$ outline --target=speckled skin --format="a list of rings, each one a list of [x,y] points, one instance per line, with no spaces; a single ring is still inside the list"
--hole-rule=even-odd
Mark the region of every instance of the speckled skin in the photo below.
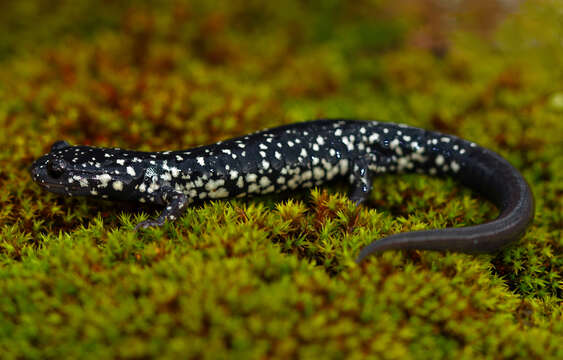
[[[34,162],[31,169],[32,179],[49,191],[70,196],[83,195],[108,199],[135,201],[164,205],[165,209],[158,218],[141,222],[137,227],[160,226],[167,220],[174,220],[181,215],[184,207],[197,199],[217,199],[258,195],[321,185],[336,178],[345,178],[351,185],[350,199],[358,204],[366,200],[371,189],[372,177],[378,173],[401,172],[416,172],[434,175],[452,175],[467,185],[487,195],[501,209],[498,219],[485,224],[463,228],[422,231],[395,235],[373,242],[361,251],[358,262],[373,253],[388,249],[420,249],[466,251],[492,251],[521,236],[534,215],[533,197],[527,184],[517,170],[495,153],[460,138],[399,124],[349,120],[315,120],[266,130],[218,143],[181,151],[145,152],[83,146],[71,146],[63,141],[56,142],[49,153]]]

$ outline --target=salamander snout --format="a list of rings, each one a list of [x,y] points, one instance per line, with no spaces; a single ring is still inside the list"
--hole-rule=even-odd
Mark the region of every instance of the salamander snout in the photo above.
[[[69,165],[66,160],[59,157],[51,156],[48,154],[36,160],[31,166],[29,170],[31,176],[34,182],[47,189],[53,192],[66,194],[70,188],[64,183],[68,181],[67,176],[69,172]]]
[[[45,155],[33,162],[29,169],[30,174],[33,180],[41,185],[45,184],[49,180],[59,179],[70,167],[67,161],[63,157],[61,151],[72,147],[69,143],[63,140],[57,140],[51,147],[51,153]]]
[[[47,172],[47,165],[46,165],[48,161],[45,156],[43,156],[32,163],[32,164],[29,168],[29,172],[32,178],[35,182],[41,183],[41,181],[45,176]]]

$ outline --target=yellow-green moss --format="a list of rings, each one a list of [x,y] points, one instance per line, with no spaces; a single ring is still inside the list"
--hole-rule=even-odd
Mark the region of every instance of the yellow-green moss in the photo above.
[[[362,1],[284,2],[243,1],[105,2],[93,1],[20,1],[0,4],[0,358],[178,358],[363,358],[369,355],[385,358],[563,358],[563,240],[562,236],[563,158],[562,16],[558,1],[534,1],[521,5],[518,11],[503,11],[499,1],[492,24],[471,4],[491,1],[459,2],[453,13],[464,26],[453,28],[431,0],[410,7],[401,2]],[[187,148],[271,126],[325,116],[371,118],[405,123],[456,134],[497,151],[520,169],[533,188],[537,203],[536,220],[522,240],[499,253],[479,256],[416,251],[383,253],[358,266],[352,262],[359,249],[374,239],[398,232],[481,223],[496,216],[494,207],[452,180],[415,175],[378,177],[369,203],[359,211],[345,198],[345,185],[253,199],[209,203],[189,209],[177,222],[136,234],[134,224],[158,212],[155,208],[55,196],[39,189],[27,174],[28,165],[60,137],[70,142],[150,150]]]

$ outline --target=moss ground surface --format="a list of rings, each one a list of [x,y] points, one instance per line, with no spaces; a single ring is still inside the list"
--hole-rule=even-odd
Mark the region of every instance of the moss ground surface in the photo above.
[[[563,12],[560,1],[534,1],[515,6],[506,1],[421,1],[324,1],[320,2],[204,1],[69,1],[6,1],[0,4],[0,358],[199,358],[351,358],[378,357],[391,359],[486,358],[563,358],[563,241],[562,236],[563,146]],[[55,140],[156,151],[187,148],[271,126],[320,117],[356,117],[404,123],[459,135],[497,151],[520,169],[533,188],[537,203],[536,220],[522,240],[499,253],[479,256],[416,251],[383,253],[358,266],[352,262],[359,249],[374,239],[398,232],[482,223],[496,215],[495,207],[450,179],[411,175],[377,177],[369,204],[358,212],[346,198],[344,185],[253,199],[207,203],[191,208],[177,222],[136,234],[134,224],[158,213],[158,209],[51,195],[33,184],[26,170],[34,159],[46,152]]]

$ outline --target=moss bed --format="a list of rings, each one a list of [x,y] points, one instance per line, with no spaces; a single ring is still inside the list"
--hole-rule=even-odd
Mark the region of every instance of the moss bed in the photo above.
[[[292,358],[355,358],[376,357],[391,359],[486,358],[563,358],[563,244],[562,233],[563,161],[563,14],[559,1],[460,1],[447,7],[441,1],[285,1],[66,1],[2,1],[0,20],[0,358]],[[417,175],[393,175],[377,177],[368,206],[357,211],[346,198],[344,184],[290,194],[203,204],[190,209],[175,223],[137,233],[133,225],[159,212],[153,207],[55,196],[39,189],[26,170],[55,140],[153,151],[184,148],[212,142],[263,128],[320,117],[350,117],[399,122],[455,134],[497,151],[520,169],[533,188],[537,207],[535,221],[523,239],[497,254],[477,255],[396,250],[373,257],[359,266],[352,262],[361,247],[373,240],[397,232],[481,223],[496,216],[494,206],[452,180]]]

